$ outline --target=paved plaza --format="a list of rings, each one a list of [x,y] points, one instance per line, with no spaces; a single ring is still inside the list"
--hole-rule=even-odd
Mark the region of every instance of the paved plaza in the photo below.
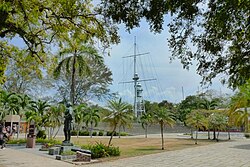
[[[225,142],[221,142],[210,145],[202,146],[180,150],[173,151],[169,151],[162,153],[155,154],[137,157],[127,158],[106,162],[102,162],[82,165],[85,167],[151,167],[250,167],[250,139],[236,139],[231,141]],[[48,156],[34,154],[34,150],[27,148],[25,152],[24,149],[15,149],[7,148],[0,151],[0,167],[42,167],[46,166],[51,167],[68,167],[79,166],[79,164],[75,165],[67,162],[56,160]]]

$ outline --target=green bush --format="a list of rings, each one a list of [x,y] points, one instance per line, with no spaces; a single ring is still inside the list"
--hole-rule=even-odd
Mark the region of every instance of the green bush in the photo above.
[[[107,134],[105,135],[110,136],[112,135],[112,131],[107,131]],[[115,131],[113,136],[117,136],[117,131],[116,133]]]
[[[120,154],[120,152],[119,147],[115,147],[111,146],[109,147],[106,145],[102,143],[96,143],[95,145],[81,146],[82,149],[87,149],[91,151],[91,158],[95,159],[96,158],[100,158],[112,156],[119,156]]]
[[[10,144],[23,144],[27,142],[27,140],[25,139],[16,139],[12,140],[9,140],[5,143]]]
[[[250,138],[250,133],[244,133],[244,135],[246,138]]]
[[[36,138],[46,139],[46,134],[45,130],[39,130],[36,136]]]
[[[89,136],[89,131],[80,131],[79,134],[79,136]]]
[[[97,132],[95,130],[93,133],[92,131],[92,136],[96,136],[97,134]]]
[[[104,132],[103,131],[99,131],[98,136],[103,136],[104,134]]]
[[[50,139],[45,139],[37,138],[36,141],[36,143],[39,143],[53,145],[58,145],[62,144],[62,142],[58,140]]]
[[[124,132],[120,132],[120,136],[128,136],[128,133]]]
[[[77,130],[72,130],[71,132],[71,136],[77,136]]]

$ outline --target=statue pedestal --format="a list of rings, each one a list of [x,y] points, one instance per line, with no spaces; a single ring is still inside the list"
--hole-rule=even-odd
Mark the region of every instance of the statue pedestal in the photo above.
[[[73,146],[73,143],[70,143],[70,141],[63,141],[62,144],[62,146]]]

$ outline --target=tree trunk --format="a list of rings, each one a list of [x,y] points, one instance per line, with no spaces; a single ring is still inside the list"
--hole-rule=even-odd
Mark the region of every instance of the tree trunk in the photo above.
[[[147,133],[148,129],[148,125],[146,123],[145,130],[145,138],[147,138],[147,135],[148,131]]]
[[[219,130],[217,133],[217,139],[216,139],[218,143],[219,139]]]
[[[110,139],[108,144],[108,148],[110,146],[112,139],[116,129],[117,123],[114,127],[113,131],[112,131]]]
[[[208,139],[210,139],[210,129],[208,127]]]
[[[196,137],[195,144],[197,144],[198,132],[198,127],[196,130]]]
[[[249,127],[248,116],[247,107],[245,107],[244,109],[245,111],[246,116],[247,115],[245,118],[245,132],[248,133],[249,131]]]
[[[191,130],[191,139],[193,139],[193,129],[191,128],[190,132]]]
[[[90,137],[92,138],[93,127],[93,123],[91,122]]]
[[[228,140],[232,139],[230,137],[230,131],[228,127]]]
[[[76,56],[75,54],[73,57],[72,71],[71,82],[71,89],[70,96],[70,100],[73,106],[75,103],[75,76],[76,66],[75,68],[76,60],[75,56]]]
[[[121,131],[121,126],[119,126],[119,138],[121,138],[121,133],[120,135]]]
[[[59,131],[61,127],[60,125],[59,127],[53,138],[54,140],[55,138],[59,132]]]
[[[161,131],[162,145],[162,150],[164,150],[164,142],[163,129],[163,123],[160,123]]]
[[[214,127],[213,130],[213,140],[216,140],[216,131]]]

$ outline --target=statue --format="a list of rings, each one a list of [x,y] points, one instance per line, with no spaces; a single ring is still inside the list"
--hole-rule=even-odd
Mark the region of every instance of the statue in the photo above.
[[[64,129],[65,141],[64,139],[63,143],[70,143],[71,134],[70,133],[71,129],[71,125],[72,119],[73,119],[70,111],[71,107],[71,105],[69,102],[66,106],[67,108],[65,112],[64,119],[64,127],[63,131]]]

